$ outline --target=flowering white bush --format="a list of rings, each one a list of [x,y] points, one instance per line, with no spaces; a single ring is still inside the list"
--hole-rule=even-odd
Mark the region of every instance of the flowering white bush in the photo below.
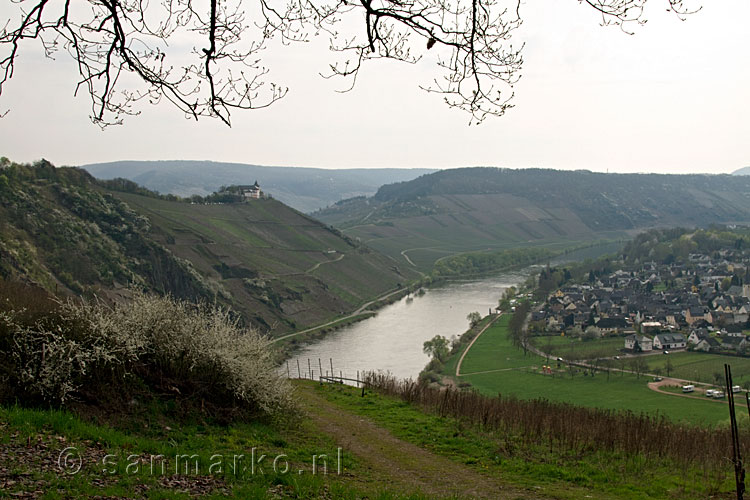
[[[15,321],[13,312],[0,315],[0,326],[12,335],[12,359],[16,367],[17,380],[24,392],[51,403],[65,403],[93,374],[111,371],[134,374],[146,380],[164,375],[214,396],[224,395],[237,402],[276,416],[293,408],[291,385],[277,374],[267,342],[253,329],[241,329],[227,310],[199,306],[167,297],[158,297],[136,292],[132,300],[110,309],[99,304],[77,305],[70,303],[63,306],[52,326],[39,321],[34,327],[24,326]]]

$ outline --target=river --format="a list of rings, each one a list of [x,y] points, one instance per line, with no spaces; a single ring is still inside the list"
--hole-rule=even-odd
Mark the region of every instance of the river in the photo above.
[[[422,344],[436,335],[449,337],[464,333],[470,326],[466,316],[475,310],[486,316],[489,309],[497,306],[500,297],[505,289],[523,282],[528,275],[528,271],[519,271],[474,281],[454,281],[438,287],[427,289],[424,295],[404,298],[379,310],[375,316],[343,328],[329,334],[321,340],[306,347],[289,360],[291,376],[297,376],[297,360],[303,372],[307,372],[308,358],[317,375],[320,358],[324,372],[329,369],[332,358],[335,375],[343,370],[345,376],[355,376],[358,370],[383,370],[401,378],[416,378],[430,358],[422,352]]]
[[[332,359],[334,373],[338,376],[340,371],[347,377],[355,377],[358,371],[381,370],[392,374],[399,378],[416,378],[430,358],[422,352],[423,343],[437,335],[449,338],[463,333],[470,327],[466,316],[475,310],[485,316],[489,309],[497,306],[499,298],[508,287],[520,284],[529,276],[530,268],[486,278],[468,281],[453,281],[438,287],[427,289],[424,295],[404,298],[379,310],[375,316],[332,332],[321,340],[305,347],[289,360],[290,376],[297,377],[297,362],[304,377],[308,372],[308,359],[316,377],[320,372],[319,365],[324,371],[329,371]],[[605,245],[592,249],[586,249],[553,259],[553,264],[594,257],[616,250],[619,245]]]

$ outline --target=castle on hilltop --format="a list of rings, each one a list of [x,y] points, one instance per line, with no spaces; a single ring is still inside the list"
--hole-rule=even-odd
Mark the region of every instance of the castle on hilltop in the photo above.
[[[253,185],[244,185],[238,186],[239,191],[246,200],[251,199],[259,199],[264,197],[263,191],[261,189],[257,179]]]

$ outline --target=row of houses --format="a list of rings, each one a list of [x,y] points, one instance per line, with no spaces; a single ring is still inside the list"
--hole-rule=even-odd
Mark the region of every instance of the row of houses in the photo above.
[[[682,349],[687,346],[687,339],[680,333],[665,333],[656,335],[652,338],[644,335],[632,334],[625,337],[624,348],[636,352],[644,352],[651,351],[655,349],[661,350]]]
[[[604,335],[620,334],[626,336],[625,347],[632,350],[675,349],[684,348],[690,344],[701,350],[745,350],[750,344],[742,332],[750,326],[750,283],[743,285],[741,276],[750,276],[750,262],[743,254],[726,251],[714,255],[692,254],[688,264],[659,264],[648,262],[633,270],[621,269],[587,283],[568,285],[550,294],[544,304],[532,313],[531,321],[534,328],[547,334],[567,332],[577,327],[583,330],[594,325]]]

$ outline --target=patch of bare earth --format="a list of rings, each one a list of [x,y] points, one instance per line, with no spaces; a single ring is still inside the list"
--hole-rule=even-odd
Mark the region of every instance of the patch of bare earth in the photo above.
[[[697,387],[692,393],[679,393],[667,391],[661,388],[671,386],[676,387],[680,387],[688,383],[685,379],[664,378],[661,381],[648,383],[648,388],[656,392],[673,396],[688,398],[705,400],[720,403],[728,404],[728,401],[724,399],[718,399],[706,398],[705,394],[706,388]]]
[[[332,438],[345,454],[354,455],[358,467],[364,468],[361,474],[353,474],[349,471],[344,471],[353,481],[372,487],[410,493],[421,493],[431,498],[457,497],[462,498],[522,499],[542,498],[538,493],[510,486],[497,479],[482,474],[472,469],[397,438],[368,419],[344,410],[317,394],[311,385],[299,385],[298,394],[306,412],[320,431]]]
[[[78,475],[84,475],[91,486],[104,489],[117,483],[120,478],[116,475],[112,475],[102,472],[103,459],[107,452],[101,444],[90,441],[70,442],[64,437],[50,432],[42,432],[24,438],[18,431],[9,431],[7,424],[0,423],[0,491],[9,497],[26,499],[37,498],[55,492],[63,498],[70,497],[71,493],[65,486],[66,482],[75,480]],[[184,493],[194,497],[212,494],[228,494],[230,490],[223,480],[209,476],[165,474],[152,484],[133,484],[131,488],[135,498],[145,498],[151,490],[155,488]],[[90,497],[99,499],[112,498],[126,498],[97,495]],[[66,456],[64,450],[71,446],[75,449]]]

